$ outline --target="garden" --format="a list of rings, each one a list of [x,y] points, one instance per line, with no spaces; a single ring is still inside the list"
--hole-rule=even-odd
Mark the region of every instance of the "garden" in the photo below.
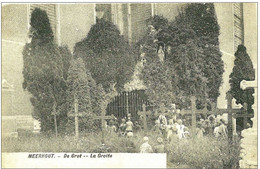
[[[144,92],[148,102],[153,106],[153,116],[162,106],[169,107],[176,105],[174,113],[168,117],[172,118],[187,110],[213,110],[209,103],[216,103],[218,98],[224,70],[224,65],[218,39],[220,29],[217,20],[213,3],[197,3],[188,5],[179,11],[179,15],[172,22],[161,16],[154,16],[147,20],[147,32],[137,43],[131,44],[121,35],[119,29],[111,22],[101,18],[91,28],[86,37],[76,43],[72,52],[65,46],[58,46],[54,41],[54,37],[46,11],[37,8],[32,12],[30,26],[30,42],[25,45],[23,52],[24,66],[23,73],[24,79],[23,88],[32,94],[31,101],[34,109],[33,117],[41,123],[41,134],[35,134],[25,131],[19,134],[18,138],[2,138],[3,152],[104,152],[100,147],[103,143],[107,146],[107,151],[115,153],[123,153],[127,152],[126,144],[129,138],[118,133],[104,131],[108,117],[106,113],[108,104],[114,101],[116,96],[125,91],[124,87],[131,79],[135,71],[137,63],[142,62],[143,66],[139,73],[138,78],[142,80],[146,88]],[[192,137],[174,140],[170,142],[162,136],[167,156],[167,164],[169,168],[238,168],[240,148],[240,142],[238,137],[234,137],[232,142],[226,137],[214,137],[214,135],[204,135],[202,127],[198,127],[204,137]],[[240,104],[248,103],[247,112],[252,111],[253,97],[253,90],[249,89],[244,91],[239,88],[240,80],[254,80],[254,72],[252,64],[244,46],[240,44],[235,54],[236,58],[234,67],[230,77],[231,88],[229,92]],[[134,152],[139,153],[144,137],[148,137],[151,147],[156,146],[158,137],[150,128],[158,117],[150,121],[148,116],[149,130],[143,129],[133,132],[132,142],[135,148]],[[117,120],[121,122],[123,119],[131,121],[127,100],[127,109],[121,115],[115,114]],[[139,119],[138,109],[131,114]],[[195,97],[194,104],[190,100]],[[196,127],[196,116],[194,123]],[[146,118],[145,114],[142,118]]]

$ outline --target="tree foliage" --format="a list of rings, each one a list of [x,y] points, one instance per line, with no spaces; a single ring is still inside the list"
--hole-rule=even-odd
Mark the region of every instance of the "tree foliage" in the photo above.
[[[85,65],[82,59],[81,58],[77,58],[72,60],[70,65],[71,65],[69,69],[67,82],[68,88],[66,92],[67,97],[66,104],[67,108],[65,109],[69,110],[70,114],[75,115],[74,106],[75,99],[79,100],[78,101],[78,109],[79,113],[82,113],[82,115],[79,119],[79,130],[82,131],[86,130],[91,131],[89,130],[94,130],[96,125],[95,121],[93,121],[93,116],[98,115],[100,112],[99,105],[98,105],[102,99],[102,94],[105,94],[104,93],[100,87],[99,85],[98,87],[88,71],[87,69],[86,71]],[[66,130],[69,132],[74,131],[74,117],[69,117],[68,121],[66,125]]]
[[[86,38],[76,44],[74,49],[74,53],[75,57],[81,57],[86,65],[87,69],[89,69],[93,78],[97,84],[101,84],[107,93],[111,85],[116,83],[116,87],[119,91],[123,89],[124,84],[129,81],[133,73],[135,65],[135,60],[134,53],[129,44],[124,39],[117,27],[112,23],[103,19],[97,19],[97,23],[92,26]]]
[[[195,95],[199,102],[203,104],[207,100],[215,101],[219,95],[219,89],[222,82],[222,77],[224,70],[224,65],[221,56],[218,39],[219,33],[219,27],[216,16],[214,6],[212,3],[200,4],[202,3],[196,3],[192,4],[189,4],[180,11],[179,14],[173,22],[169,22],[164,18],[160,16],[154,16],[149,22],[155,30],[146,35],[140,42],[142,51],[144,52],[146,57],[159,57],[153,52],[158,52],[159,47],[163,49],[165,60],[163,64],[166,68],[163,70],[168,71],[170,75],[167,79],[167,83],[173,86],[166,91],[160,91],[165,93],[170,92],[175,96],[175,102],[182,106],[186,106],[190,96]],[[142,73],[147,73],[154,70],[149,66],[147,66]],[[158,74],[150,75],[154,78],[157,76],[164,76],[165,72],[164,73],[157,71]],[[147,76],[143,76],[145,81],[147,80]],[[157,81],[153,83],[156,85]],[[156,93],[160,95],[163,93]],[[148,88],[152,85],[149,85]]]
[[[239,45],[235,54],[235,58],[234,65],[232,72],[229,77],[231,77],[230,78],[229,82],[231,87],[229,92],[230,92],[232,96],[236,99],[236,103],[238,104],[242,104],[247,103],[248,105],[248,110],[250,110],[254,102],[254,98],[252,94],[254,93],[254,89],[250,89],[242,90],[240,87],[240,82],[243,80],[251,81],[255,80],[255,73],[252,62],[248,54],[247,55],[246,47],[242,45]]]
[[[63,66],[64,60],[68,61],[71,56],[69,53],[63,53],[60,51],[66,51],[67,49],[63,47],[59,48],[53,41],[53,34],[48,17],[46,12],[38,8],[36,8],[32,13],[31,17],[30,26],[31,26],[30,31],[31,42],[26,44],[23,51],[23,61],[24,59],[23,75],[24,77],[23,88],[28,91],[32,94],[31,101],[34,108],[33,116],[41,122],[41,131],[44,132],[54,131],[54,123],[53,116],[50,114],[54,111],[58,113],[61,111],[61,106],[64,102],[64,94],[66,89],[66,85],[64,77],[66,73],[67,69]],[[58,125],[64,118],[64,116],[58,116],[57,121]]]

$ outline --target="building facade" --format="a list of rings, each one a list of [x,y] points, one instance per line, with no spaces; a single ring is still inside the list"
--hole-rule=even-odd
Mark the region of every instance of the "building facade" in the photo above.
[[[147,28],[145,21],[152,16],[157,15],[161,15],[165,17],[170,21],[174,19],[178,15],[179,11],[186,3],[151,3],[121,4],[117,3],[107,4],[94,4],[96,3],[80,4],[75,4],[10,4],[2,6],[2,78],[9,84],[13,86],[12,91],[12,100],[9,104],[10,94],[10,90],[5,95],[5,90],[2,86],[3,108],[3,115],[7,116],[24,115],[31,115],[33,110],[30,101],[30,93],[22,89],[23,77],[23,57],[22,52],[24,46],[28,40],[28,35],[30,24],[30,15],[33,9],[38,7],[46,11],[49,17],[52,29],[54,33],[56,43],[63,46],[67,45],[72,53],[75,43],[85,38],[92,25],[96,23],[96,18],[105,18],[116,24],[123,36],[131,43],[137,42],[144,34]],[[255,3],[214,3],[215,8],[220,29],[220,34],[219,39],[225,71],[223,75],[223,83],[220,89],[220,95],[218,99],[218,108],[226,108],[226,93],[229,89],[229,74],[231,73],[234,63],[234,54],[238,45],[243,43],[247,48],[249,54],[257,70],[257,7]],[[8,108],[11,104],[12,109]]]

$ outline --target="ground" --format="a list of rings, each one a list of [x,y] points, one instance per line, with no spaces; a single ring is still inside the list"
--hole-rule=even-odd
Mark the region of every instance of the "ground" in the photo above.
[[[232,164],[232,168],[236,168],[239,160],[239,141],[234,141],[232,145],[229,145],[227,140],[219,140],[213,137],[206,137],[202,138],[193,138],[186,140],[177,141],[169,144],[165,141],[167,157],[167,164],[168,168],[191,168],[188,166],[193,166],[197,168],[221,168],[226,167]],[[77,142],[74,136],[60,136],[57,138],[54,136],[47,137],[40,134],[38,135],[34,135],[30,134],[16,138],[3,138],[2,143],[2,152],[77,152],[88,153],[97,152],[101,144],[101,133],[88,133],[82,134]],[[122,153],[126,152],[125,142],[127,138],[118,136],[117,134],[105,134],[105,143],[110,148],[113,153]],[[136,152],[139,152],[139,148],[143,141],[144,136],[149,136],[149,142],[152,147],[156,145],[156,140],[157,136],[150,132],[146,133],[142,131],[134,134],[133,141],[136,146]]]

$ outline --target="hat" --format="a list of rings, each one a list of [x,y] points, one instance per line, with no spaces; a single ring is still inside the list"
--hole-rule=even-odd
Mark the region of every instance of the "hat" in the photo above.
[[[163,140],[160,136],[158,139],[157,137],[157,142],[160,143],[164,142],[163,141]]]

